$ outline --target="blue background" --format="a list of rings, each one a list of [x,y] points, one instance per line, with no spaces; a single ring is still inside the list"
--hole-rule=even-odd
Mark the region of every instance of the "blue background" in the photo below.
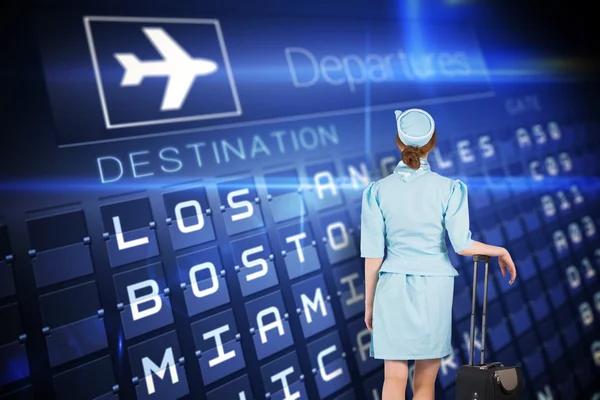
[[[141,398],[236,398],[243,391],[247,399],[282,398],[281,383],[269,377],[293,365],[288,384],[309,399],[380,399],[383,363],[368,358],[369,335],[363,323],[363,262],[358,256],[360,229],[360,196],[367,183],[389,174],[400,157],[394,143],[393,109],[424,107],[437,119],[439,149],[429,157],[433,170],[468,183],[474,239],[509,248],[520,273],[515,285],[509,286],[492,263],[488,309],[487,359],[523,368],[526,398],[597,399],[600,392],[600,289],[599,138],[597,85],[586,59],[597,55],[580,34],[587,24],[566,18],[551,19],[541,11],[500,7],[494,3],[447,1],[402,2],[366,1],[251,4],[233,1],[206,3],[93,2],[72,4],[65,0],[51,5],[11,6],[11,34],[18,38],[8,76],[0,177],[0,398],[88,399]],[[86,15],[219,19],[241,106],[241,116],[110,130],[105,128],[83,22]],[[308,48],[317,57],[380,54],[402,51],[421,60],[434,52],[435,73],[425,78],[405,78],[336,85],[319,82],[308,88],[294,88],[285,58],[284,47]],[[441,362],[436,398],[453,399],[456,369],[467,361],[472,261],[450,254],[461,275],[455,280],[453,354]],[[122,73],[109,54],[130,51],[143,59],[159,59],[135,24],[105,25],[96,33],[104,56],[103,72],[117,81]],[[126,93],[112,86],[113,108],[121,120],[157,117],[165,79],[155,78]],[[196,80],[187,103],[175,116],[199,115],[233,106],[222,72]],[[162,311],[142,320],[132,321],[127,293],[119,278],[135,281],[157,280]],[[182,25],[170,34],[194,56],[223,60],[210,29]],[[179,382],[153,377],[157,394],[148,397],[141,359],[147,357],[160,367],[166,349],[171,347]],[[187,234],[179,232],[175,204],[194,199],[202,210],[203,228]],[[268,331],[269,344],[261,345],[255,314],[276,306],[285,334]],[[471,75],[442,75],[439,59],[464,51]],[[196,274],[199,290],[208,294],[216,279],[220,289],[199,299],[193,294],[188,269],[203,262],[213,263],[215,278],[205,268]],[[316,288],[322,288],[327,316],[314,311],[310,325],[301,299],[303,292],[313,301]],[[121,251],[111,217],[119,215],[125,241],[148,237],[148,245]],[[342,376],[325,383],[318,375],[318,353],[326,348],[332,351],[322,359],[328,373],[341,368]],[[327,225],[338,222],[344,225],[349,244],[337,251],[341,231],[328,238]],[[323,171],[335,187],[319,196],[313,177]],[[204,332],[227,325],[221,349]],[[306,232],[299,242],[307,265],[298,263],[299,251],[286,237]],[[245,270],[243,251],[263,245],[247,259],[266,261]],[[181,211],[187,227],[200,222],[190,206]],[[236,356],[212,369],[210,359],[231,352]],[[227,194],[247,188],[234,198],[246,206],[232,208]],[[252,218],[233,221],[247,206],[254,210]],[[249,283],[245,279],[265,267],[265,275]],[[271,313],[262,323],[277,322]],[[483,301],[480,278],[478,302]]]

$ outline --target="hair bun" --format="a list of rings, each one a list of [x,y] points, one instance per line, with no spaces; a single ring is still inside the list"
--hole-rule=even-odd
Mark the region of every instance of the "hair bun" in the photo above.
[[[415,170],[419,169],[421,164],[420,160],[419,151],[417,147],[411,146],[405,146],[404,150],[401,153],[402,161],[410,168]]]

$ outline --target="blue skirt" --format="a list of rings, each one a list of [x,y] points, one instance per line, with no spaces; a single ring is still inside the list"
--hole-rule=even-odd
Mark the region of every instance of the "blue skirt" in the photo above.
[[[431,276],[409,275],[400,273],[380,272],[374,298],[370,356],[377,359],[392,360],[413,360],[442,358],[448,356],[452,351],[451,343],[452,321],[452,308],[455,276]]]

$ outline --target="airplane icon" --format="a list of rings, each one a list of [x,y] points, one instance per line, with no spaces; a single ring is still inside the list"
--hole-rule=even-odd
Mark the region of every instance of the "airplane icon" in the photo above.
[[[141,61],[134,53],[117,53],[113,55],[124,68],[124,72],[120,86],[139,86],[145,77],[169,77],[166,86],[161,105],[161,111],[180,110],[197,76],[209,75],[218,70],[218,64],[212,60],[201,58],[193,58],[169,35],[162,28],[150,27],[144,27],[142,31],[161,55],[163,59],[158,61]]]

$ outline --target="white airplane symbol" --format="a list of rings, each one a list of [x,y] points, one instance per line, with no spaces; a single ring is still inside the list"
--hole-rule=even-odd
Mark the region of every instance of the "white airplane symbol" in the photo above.
[[[139,86],[145,77],[169,77],[165,90],[161,106],[161,111],[172,110],[177,110],[181,108],[196,77],[212,74],[218,69],[217,63],[208,59],[198,58],[194,59],[170,36],[161,28],[146,28],[142,29],[152,44],[162,56],[164,60],[156,61],[140,61],[134,53],[118,53],[114,55],[124,69],[124,73],[120,85],[125,86]]]

